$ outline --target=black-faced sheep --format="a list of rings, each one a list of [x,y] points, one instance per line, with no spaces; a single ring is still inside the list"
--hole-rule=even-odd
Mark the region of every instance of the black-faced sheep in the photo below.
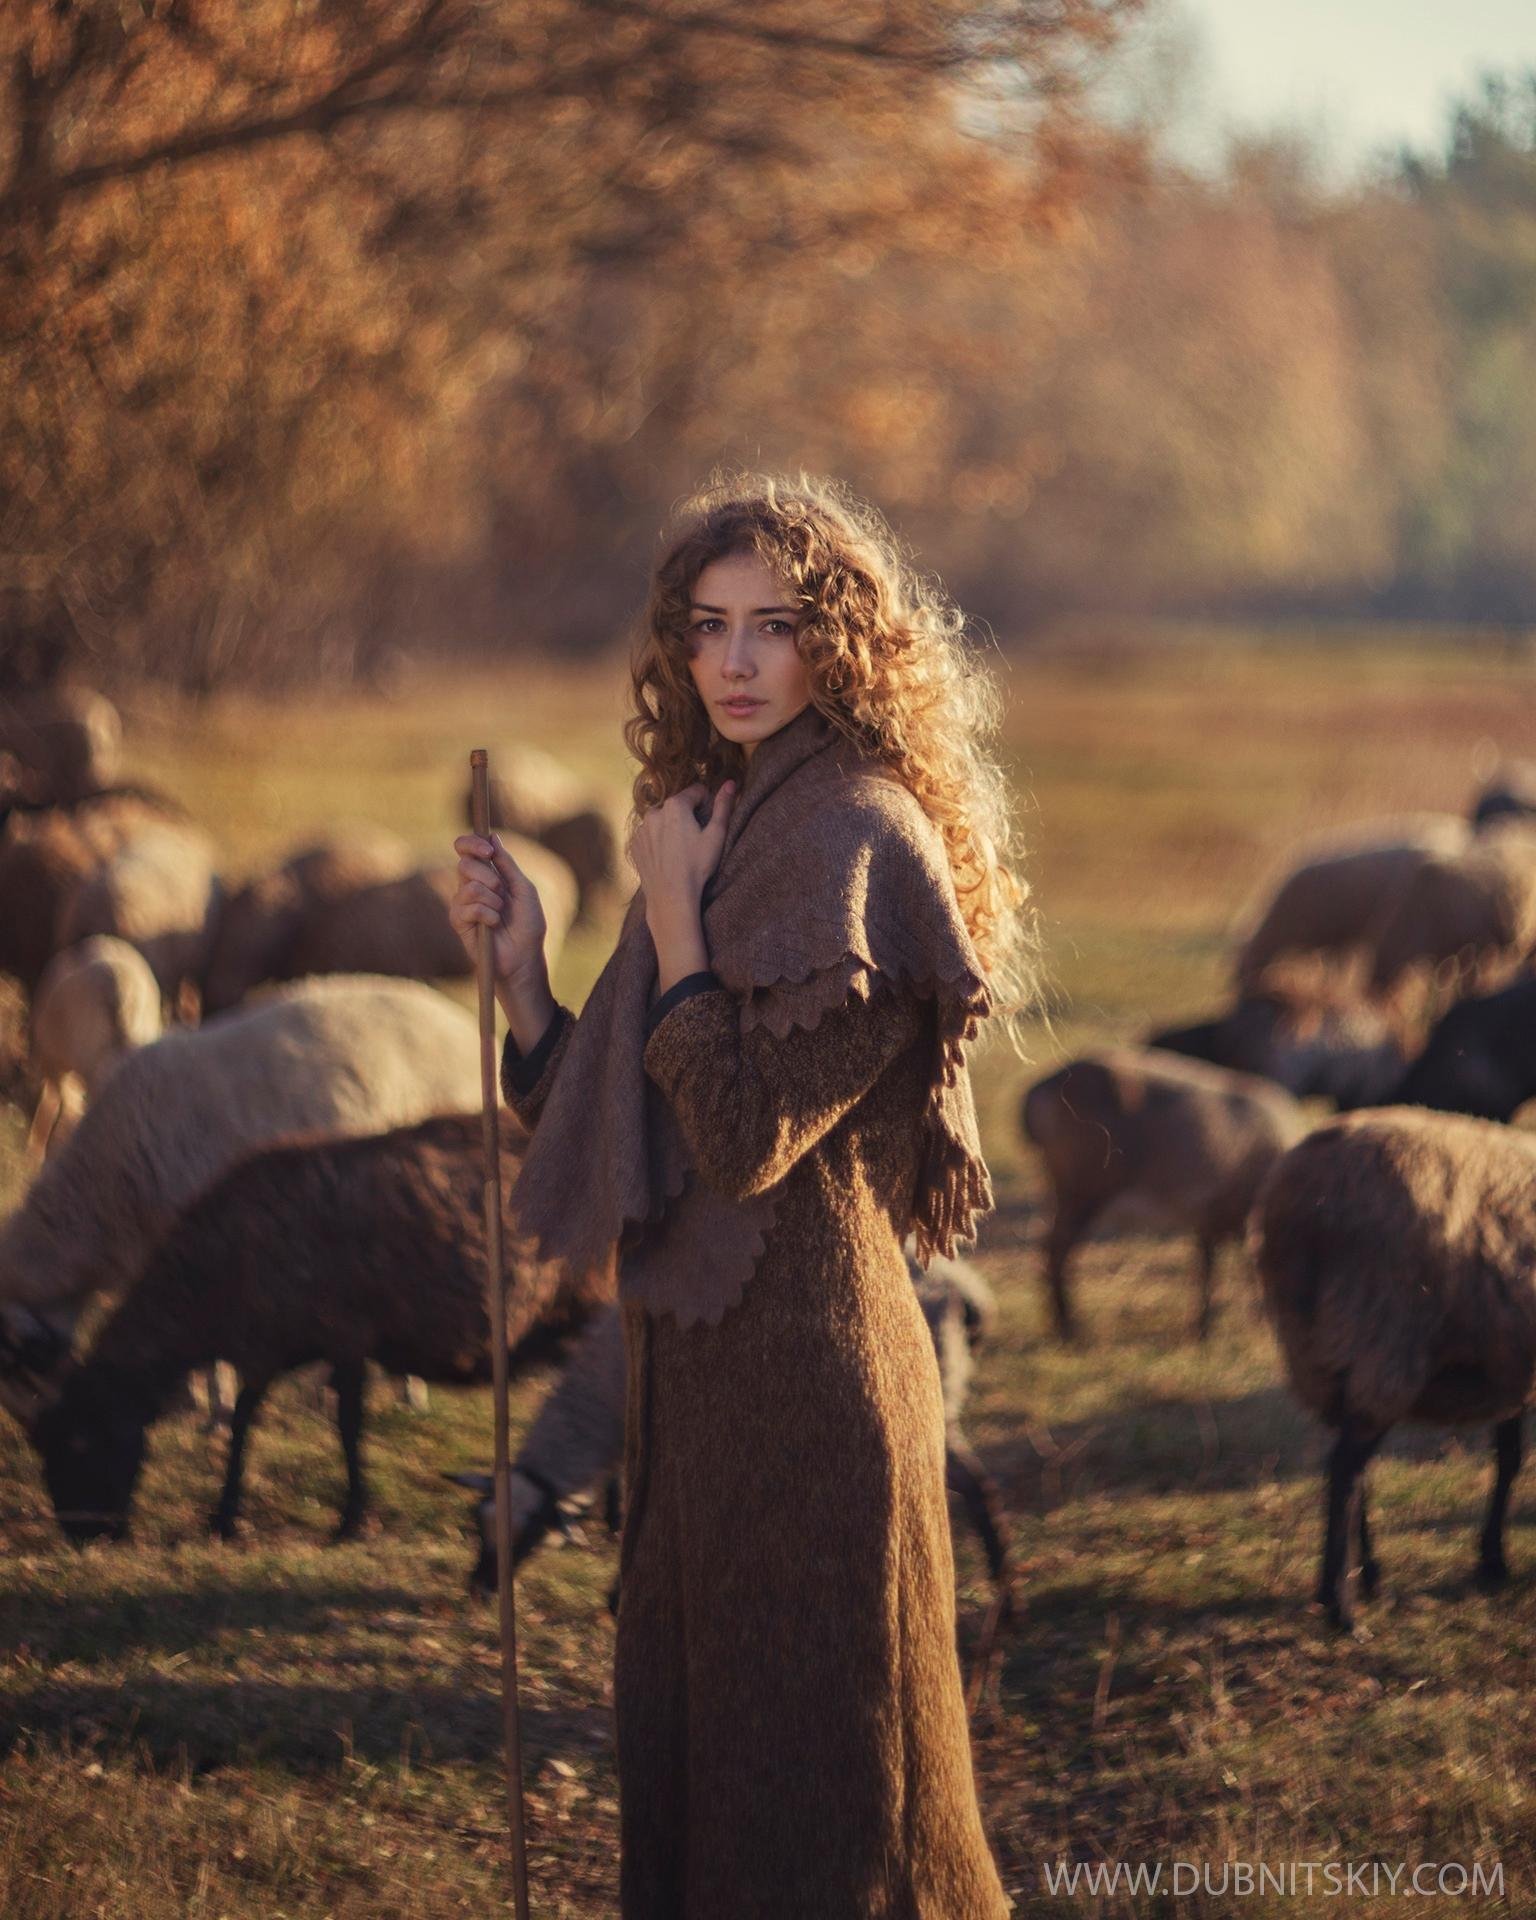
[[[1023,1097],[1021,1129],[1041,1154],[1054,1199],[1045,1252],[1045,1279],[1059,1338],[1079,1337],[1069,1289],[1068,1258],[1097,1222],[1195,1234],[1198,1243],[1197,1335],[1207,1338],[1213,1320],[1215,1260],[1220,1245],[1239,1239],[1254,1196],[1273,1162],[1306,1128],[1300,1110],[1283,1090],[1259,1079],[1151,1049],[1116,1048],[1078,1058],[1035,1083]]]
[[[1465,999],[1452,1006],[1436,1024],[1425,1046],[1383,1104],[1422,1106],[1505,1122],[1512,1121],[1521,1106],[1536,1097],[1536,979],[1524,978],[1496,993]]]
[[[368,1505],[362,1458],[365,1366],[456,1385],[489,1379],[481,1118],[470,1114],[429,1120],[376,1137],[275,1146],[234,1168],[178,1220],[103,1328],[88,1358],[68,1373],[58,1398],[31,1426],[58,1521],[72,1540],[124,1536],[147,1431],[187,1372],[226,1357],[240,1373],[224,1484],[209,1524],[221,1538],[233,1535],[239,1514],[245,1453],[253,1420],[273,1380],[315,1360],[330,1364],[348,1481],[336,1537],[355,1537]],[[506,1338],[514,1366],[558,1351],[612,1292],[612,1265],[570,1285],[531,1268],[510,1273]],[[502,1118],[503,1205],[527,1139],[513,1115]]]
[[[1513,818],[1536,819],[1536,765],[1528,761],[1517,761],[1504,765],[1487,781],[1474,800],[1470,817],[1476,831]]]
[[[44,1165],[23,1203],[0,1229],[0,1401],[22,1420],[30,1419],[70,1346],[77,1318],[93,1296],[117,1292],[134,1278],[177,1215],[238,1160],[282,1137],[305,1133],[361,1135],[444,1112],[464,1111],[480,1098],[475,1017],[436,991],[417,983],[343,977],[299,983],[262,1004],[217,1018],[200,1029],[174,1031],[122,1060],[64,1148]]]
[[[613,1306],[594,1317],[529,1428],[510,1468],[513,1567],[520,1566],[552,1530],[566,1535],[573,1508],[597,1487],[605,1487],[609,1527],[618,1526],[618,1481],[622,1463],[626,1377],[622,1314]],[[996,1489],[963,1430],[963,1414],[974,1371],[974,1356],[995,1323],[996,1307],[989,1286],[970,1262],[938,1257],[925,1273],[908,1250],[908,1266],[938,1359],[946,1420],[946,1475],[949,1489],[960,1497],[982,1543],[990,1573],[1006,1611],[1011,1604],[1012,1574],[1008,1542]],[[474,1516],[481,1544],[471,1586],[493,1592],[497,1582],[492,1478],[484,1473],[455,1473],[448,1478],[478,1494]]]
[[[1298,1099],[1325,1098],[1344,1108],[1377,1103],[1402,1075],[1406,1058],[1401,1025],[1388,1008],[1364,1001],[1342,981],[1292,980],[1284,984],[1275,979],[1263,990],[1243,996],[1226,1013],[1197,1024],[1154,1031],[1143,1042],[1148,1048],[1176,1053],[1234,1071],[1268,1078]]]
[[[1493,1423],[1497,1477],[1480,1542],[1478,1578],[1491,1586],[1507,1578],[1503,1533],[1510,1491],[1521,1461],[1523,1415],[1536,1375],[1536,1142],[1490,1122],[1402,1107],[1352,1115],[1317,1130],[1279,1160],[1255,1207],[1251,1247],[1292,1390],[1336,1435],[1328,1469],[1326,1530],[1317,1597],[1333,1625],[1351,1624],[1347,1579],[1351,1540],[1359,1539],[1363,1596],[1374,1597],[1381,1579],[1366,1512],[1363,1470],[1391,1427],[1403,1421],[1443,1424]]]

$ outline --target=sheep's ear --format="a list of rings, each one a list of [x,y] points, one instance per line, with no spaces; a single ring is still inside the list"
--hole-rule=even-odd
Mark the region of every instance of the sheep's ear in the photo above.
[[[493,1476],[487,1473],[471,1472],[444,1472],[442,1477],[452,1484],[459,1486],[486,1498],[492,1495],[494,1488]]]

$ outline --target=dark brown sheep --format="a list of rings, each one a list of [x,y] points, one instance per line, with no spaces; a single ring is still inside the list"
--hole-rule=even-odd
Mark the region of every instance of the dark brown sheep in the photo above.
[[[237,1528],[246,1437],[263,1398],[277,1376],[316,1360],[331,1365],[348,1480],[337,1537],[356,1535],[367,1507],[361,1453],[365,1365],[452,1385],[486,1380],[490,1370],[484,1295],[481,1116],[456,1114],[364,1139],[283,1144],[242,1163],[192,1205],[169,1233],[104,1327],[88,1358],[69,1372],[58,1400],[35,1419],[31,1430],[59,1522],[73,1540],[124,1536],[146,1434],[187,1372],[227,1359],[241,1375],[223,1489],[209,1524],[223,1538]],[[514,1267],[510,1277],[507,1339],[514,1367],[559,1349],[614,1291],[612,1268],[574,1287]],[[525,1135],[511,1114],[502,1117],[503,1199],[518,1170]]]
[[[1502,1537],[1510,1492],[1522,1455],[1521,1421],[1536,1375],[1536,1141],[1488,1121],[1398,1107],[1349,1116],[1313,1132],[1278,1161],[1255,1206],[1251,1247],[1292,1390],[1336,1435],[1328,1470],[1326,1530],[1317,1597],[1334,1626],[1352,1623],[1346,1581],[1351,1540],[1359,1538],[1362,1595],[1373,1598],[1381,1580],[1366,1513],[1363,1470],[1391,1427],[1400,1422],[1493,1424],[1497,1479],[1481,1538],[1478,1578],[1492,1586],[1508,1577]]]

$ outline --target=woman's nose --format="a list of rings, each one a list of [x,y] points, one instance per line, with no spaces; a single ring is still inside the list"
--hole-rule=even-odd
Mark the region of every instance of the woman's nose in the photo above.
[[[728,677],[735,678],[741,677],[751,672],[751,661],[746,630],[736,630],[729,636],[723,670]]]

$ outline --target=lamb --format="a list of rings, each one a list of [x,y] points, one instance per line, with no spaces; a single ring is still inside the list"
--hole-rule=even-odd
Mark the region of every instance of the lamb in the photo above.
[[[1434,1027],[1421,1054],[1405,1072],[1385,1104],[1422,1106],[1505,1122],[1511,1121],[1523,1103],[1536,1097],[1536,979],[1526,977],[1493,994],[1464,999],[1451,1007]]]
[[[145,956],[166,1000],[177,1001],[184,989],[196,987],[206,971],[223,890],[214,868],[214,843],[205,832],[188,824],[154,820],[143,824],[76,886],[61,910],[56,931],[57,946],[66,948],[100,934],[125,941]]]
[[[1360,828],[1317,846],[1283,878],[1261,917],[1238,949],[1234,967],[1235,984],[1241,994],[1261,989],[1274,963],[1301,955],[1323,955],[1343,961],[1373,945],[1378,930],[1397,907],[1405,890],[1426,859],[1457,856],[1468,843],[1467,825],[1452,815],[1426,814]]]
[[[68,1372],[58,1397],[30,1426],[57,1518],[72,1541],[124,1537],[148,1429],[187,1372],[223,1356],[235,1364],[243,1381],[233,1418],[225,1478],[209,1527],[226,1540],[238,1529],[245,1455],[252,1424],[270,1384],[284,1372],[317,1360],[330,1363],[348,1484],[335,1538],[356,1538],[368,1509],[362,1452],[365,1366],[371,1360],[390,1372],[458,1385],[485,1381],[491,1374],[484,1286],[486,1256],[481,1116],[476,1112],[430,1119],[374,1137],[279,1144],[234,1167],[180,1217],[102,1330],[88,1358]],[[510,1275],[506,1338],[513,1367],[559,1350],[612,1292],[612,1260],[599,1271],[564,1282],[549,1268],[529,1267]],[[513,1115],[501,1116],[503,1206],[527,1138]]]
[[[58,944],[58,923],[70,896],[79,884],[144,825],[186,819],[176,803],[142,788],[119,788],[93,796],[70,808],[16,809],[9,814],[0,838],[0,970],[15,975],[30,995]]]
[[[1289,1094],[1263,1080],[1150,1049],[1119,1047],[1077,1058],[1031,1086],[1021,1105],[1022,1130],[1042,1156],[1053,1193],[1053,1215],[1046,1242],[1045,1277],[1057,1336],[1068,1341],[1080,1337],[1068,1286],[1068,1257],[1095,1224],[1106,1216],[1117,1223],[1191,1233],[1197,1237],[1198,1338],[1207,1340],[1213,1323],[1215,1262],[1220,1245],[1238,1239],[1254,1196],[1273,1162],[1306,1130],[1302,1113]]]
[[[78,1316],[92,1296],[118,1292],[135,1277],[176,1216],[239,1159],[283,1136],[312,1131],[353,1136],[474,1105],[481,1097],[475,1017],[431,988],[415,983],[344,977],[299,983],[257,1006],[218,1017],[199,1029],[174,1031],[123,1059],[63,1150],[47,1162],[21,1206],[0,1229],[0,1401],[23,1421],[32,1414],[68,1350]]]
[[[123,730],[116,708],[104,696],[82,687],[56,686],[0,697],[0,752],[12,757],[21,771],[21,789],[34,804],[68,805],[110,786],[117,779]]]
[[[162,1031],[161,989],[145,957],[125,941],[97,935],[56,954],[43,973],[33,999],[30,1024],[31,1067],[42,1088],[28,1143],[35,1159],[51,1144],[56,1150],[74,1129],[86,1101],[96,1097],[123,1053],[151,1043]]]
[[[1314,1132],[1278,1162],[1256,1204],[1250,1242],[1292,1391],[1337,1435],[1329,1459],[1326,1528],[1317,1599],[1335,1628],[1353,1624],[1346,1579],[1351,1538],[1359,1539],[1362,1595],[1369,1600],[1379,1591],[1380,1566],[1371,1541],[1362,1475],[1386,1433],[1398,1422],[1493,1423],[1496,1481],[1481,1537],[1477,1578],[1488,1587],[1508,1578],[1502,1532],[1522,1450],[1522,1415],[1536,1379],[1536,1142],[1491,1122],[1393,1107],[1345,1117]]]
[[[626,1382],[622,1316],[615,1306],[594,1317],[525,1436],[510,1470],[512,1560],[519,1567],[552,1530],[568,1535],[571,1505],[595,1485],[606,1484],[608,1526],[618,1529],[618,1477],[622,1463]],[[937,1257],[926,1274],[917,1264],[908,1245],[908,1267],[938,1356],[946,1419],[948,1488],[961,1496],[981,1540],[1004,1613],[1011,1609],[1013,1578],[1009,1548],[995,1487],[963,1431],[962,1416],[974,1369],[974,1354],[995,1323],[996,1303],[984,1279],[968,1261]],[[497,1582],[492,1480],[488,1474],[448,1474],[449,1480],[478,1494],[473,1516],[481,1545],[470,1586],[494,1592]],[[616,1608],[616,1588],[608,1603]]]
[[[1536,835],[1516,822],[1485,831],[1467,852],[1426,860],[1414,875],[1376,938],[1369,985],[1374,993],[1392,992],[1411,971],[1446,969],[1457,996],[1473,987],[1498,985],[1536,949]]]

